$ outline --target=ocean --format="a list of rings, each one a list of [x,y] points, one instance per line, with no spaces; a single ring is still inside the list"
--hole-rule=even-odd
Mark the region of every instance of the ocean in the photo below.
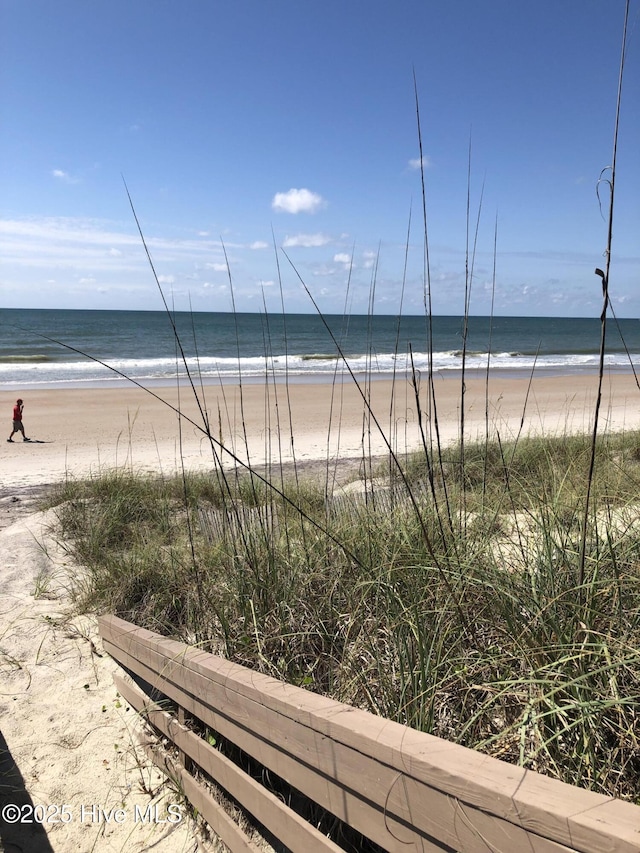
[[[331,335],[317,314],[273,314],[185,313],[172,314],[188,369],[198,382],[253,382],[270,380],[321,381],[346,372],[340,351],[353,372],[378,377],[402,375],[414,369],[424,375],[431,364],[436,375],[454,375],[461,370],[464,322],[460,317],[434,315],[430,325],[424,316],[325,316]],[[36,387],[81,387],[125,384],[127,376],[144,385],[172,382],[186,373],[168,314],[157,311],[139,311],[4,309],[0,311],[0,389],[18,391]],[[469,317],[466,347],[466,368],[471,374],[486,371],[488,362],[492,373],[519,375],[597,371],[601,326],[598,318]],[[606,367],[613,371],[640,370],[640,320],[609,320],[607,326]]]

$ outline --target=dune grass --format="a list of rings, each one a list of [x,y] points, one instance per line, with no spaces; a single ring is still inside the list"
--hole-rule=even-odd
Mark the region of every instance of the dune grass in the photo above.
[[[640,751],[637,714],[640,698],[640,433],[600,436],[597,447],[587,531],[582,526],[591,445],[589,436],[528,437],[509,443],[483,441],[466,445],[463,471],[457,446],[441,452],[453,525],[443,524],[437,512],[444,485],[436,479],[432,492],[422,452],[406,460],[406,480],[387,489],[388,462],[383,459],[366,495],[327,500],[323,477],[283,478],[284,490],[305,511],[303,516],[249,473],[222,487],[205,474],[168,479],[119,472],[61,486],[55,501],[64,538],[75,559],[86,568],[76,586],[80,609],[114,612],[141,625],[200,644],[235,661],[299,685],[574,784],[640,802]],[[580,586],[582,541],[586,542],[584,582]]]

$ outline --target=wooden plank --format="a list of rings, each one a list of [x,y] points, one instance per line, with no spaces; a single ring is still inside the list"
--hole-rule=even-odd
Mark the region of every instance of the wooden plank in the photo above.
[[[442,843],[450,850],[485,851],[488,837],[504,848],[516,849],[523,845],[536,853],[559,853],[571,849],[547,839],[529,835],[522,829],[461,803],[357,752],[338,744],[258,704],[253,703],[228,691],[218,704],[226,707],[222,716],[201,703],[188,704],[189,709],[308,796],[389,850],[405,850],[407,844],[418,844],[417,849],[442,849]],[[165,690],[182,704],[197,696],[203,696],[220,687],[191,672],[186,679],[181,667],[146,648],[139,648],[138,659],[127,658],[123,662],[132,667],[150,664],[147,674],[139,672],[146,679],[152,681],[154,670],[166,668]],[[272,740],[274,731],[278,733],[279,752],[265,754],[265,742]],[[345,790],[356,791],[357,795],[345,805]],[[307,772],[307,766],[317,767],[322,775]],[[110,644],[106,641],[105,648],[110,652]]]
[[[101,628],[120,644],[135,643],[137,648],[145,647],[164,658],[163,668],[168,670],[179,660],[192,671],[210,681],[210,690],[228,697],[233,693],[314,729],[317,734],[380,760],[406,777],[411,777],[460,800],[466,810],[474,807],[535,833],[541,833],[584,853],[636,853],[640,847],[640,811],[636,806],[567,785],[402,726],[291,686],[138,628],[113,617],[101,620]]]
[[[387,773],[379,780],[376,774],[354,769],[355,776],[364,776],[365,784],[379,781],[377,796],[345,775],[348,769],[343,755],[338,765],[341,783],[356,786],[360,793],[380,803],[384,801],[388,809],[399,808],[398,816],[416,811],[398,801],[395,794],[387,801],[387,790],[399,791],[393,780],[399,772],[427,783],[431,788],[456,797],[468,814],[475,806],[477,819],[484,825],[483,815],[486,811],[534,833],[548,837],[572,849],[571,826],[567,827],[569,816],[587,808],[589,804],[607,803],[607,798],[560,783],[397,724],[307,692],[193,649],[186,656],[184,645],[157,636],[155,641],[146,639],[144,645],[158,650],[161,656],[169,652],[171,657],[162,664],[159,657],[154,666],[170,668],[178,656],[192,669],[214,677],[209,687],[199,686],[200,691],[207,691],[211,702],[227,702],[232,689],[241,695],[255,697],[258,704],[242,711],[254,726],[263,707],[275,707],[339,743],[351,743],[360,753],[380,753],[397,772],[391,779]],[[428,817],[420,810],[424,823],[421,827],[429,833],[445,833],[436,836],[453,847],[460,842],[457,829],[449,831],[432,817],[448,813],[447,801],[422,792],[433,804]],[[610,843],[617,827],[610,825],[596,828],[604,840],[577,849],[597,851],[626,849]],[[313,739],[297,744],[303,755],[311,753],[309,760],[318,752],[318,744]],[[532,783],[530,813],[521,816],[527,793],[527,785]],[[505,791],[516,792],[519,785],[523,794],[519,803],[516,797],[506,798]],[[502,810],[496,808],[500,794],[507,803]],[[265,724],[283,730],[283,720]],[[636,818],[638,813],[636,807],[625,804]],[[540,809],[541,793],[547,797]],[[549,833],[549,822],[556,831]]]
[[[172,698],[200,718],[204,722],[279,776],[324,808],[367,837],[378,842],[390,853],[409,853],[413,850],[423,853],[455,853],[454,849],[426,838],[418,830],[413,830],[413,843],[409,843],[407,827],[403,826],[397,827],[392,817],[363,799],[358,792],[345,788],[331,778],[321,774],[284,750],[280,746],[262,738],[214,709],[202,704],[191,694],[167,682]],[[151,684],[155,673],[135,659],[122,652],[127,668],[138,673]],[[553,853],[566,853],[566,848],[555,848]],[[482,844],[482,853],[486,853],[486,844]],[[105,641],[104,647],[109,652],[109,644]]]
[[[366,758],[315,732],[291,728],[291,720],[274,714],[260,704],[251,703],[248,707],[234,708],[233,713],[237,721],[239,711],[257,733],[267,740],[277,730],[281,741],[286,740],[288,752],[315,764],[327,775],[334,776],[341,786],[351,788],[386,813],[382,835],[373,837],[378,843],[389,844],[390,833],[406,840],[406,824],[417,826],[422,835],[436,838],[453,849],[460,849],[463,842],[468,850],[485,849],[485,839],[496,836],[496,844],[510,838],[512,845],[523,841],[525,834],[522,829],[488,816],[467,802],[456,803],[457,815],[463,807],[466,817],[464,823],[455,819],[450,798],[439,790],[424,786],[373,760],[373,766],[366,766]],[[220,685],[200,681],[181,684],[193,695],[211,694],[220,691]],[[139,648],[139,658],[151,654],[150,667],[165,669],[166,676],[172,667],[177,672],[175,662],[160,657],[154,659],[152,650]],[[531,849],[539,851],[555,851],[567,848],[533,835],[527,843]],[[217,702],[223,705],[231,701],[230,685],[228,680]],[[361,713],[329,700],[322,700],[335,709],[347,709],[353,713]],[[312,788],[304,791],[317,799],[317,780],[311,780]],[[300,787],[298,779],[285,776],[291,784]],[[303,691],[299,691],[307,698],[319,699]],[[446,744],[451,750],[462,749],[452,744]],[[327,807],[335,813],[335,797],[333,803]],[[398,828],[389,828],[394,821],[399,824]],[[245,675],[251,671],[240,668]],[[363,830],[371,837],[371,830]],[[273,679],[266,679],[279,686]],[[404,732],[412,731],[399,727]]]
[[[269,679],[264,676],[260,676],[256,673],[252,673],[251,671],[244,670],[241,667],[239,668],[246,677],[248,673],[251,677],[252,686],[251,684],[252,691],[254,688],[256,680],[271,682],[279,688],[281,693],[283,687],[288,688],[288,692],[294,692],[298,689],[286,685],[282,685],[278,682],[276,682],[272,679]],[[348,726],[353,718],[353,714],[362,715],[364,712],[358,712],[346,706],[340,706],[339,703],[332,703],[331,700],[325,700],[323,701],[328,702],[337,710],[336,713],[346,711],[349,718]],[[417,732],[413,732],[403,727],[398,727],[404,734],[406,739],[412,736],[418,736],[422,738],[429,737]],[[372,719],[375,725],[380,726],[381,724],[384,728],[397,726],[396,725],[374,717]],[[505,765],[511,773],[515,773],[523,774],[523,771],[513,767],[510,765]],[[469,753],[469,751],[451,744],[445,744],[449,749],[458,750]],[[203,653],[196,652],[195,657],[190,657],[190,665],[193,664],[195,659],[201,659]],[[376,748],[380,745],[381,741],[380,736],[380,732],[377,732],[376,741]],[[564,788],[567,788],[572,794],[575,789],[573,789],[569,786],[562,786],[562,783],[557,783],[556,781],[555,785],[559,785]],[[168,642],[170,646],[174,641],[169,641],[163,640],[161,645],[166,646]],[[490,763],[495,762],[495,759],[487,759],[481,756],[479,757]],[[184,648],[179,644],[173,644],[175,648],[179,649]],[[601,846],[594,849],[602,850],[610,848],[603,846]],[[466,805],[467,809],[469,805],[465,797],[462,802]],[[580,795],[588,794],[588,792],[577,791]],[[306,694],[305,691],[298,691],[308,696],[312,696],[312,694]],[[226,683],[227,693],[229,688],[229,683],[228,680]],[[544,782],[553,782],[553,780],[547,780],[542,777]],[[471,752],[471,755],[477,758],[477,754]],[[632,806],[630,807],[637,814],[636,809]],[[591,797],[597,797],[597,795],[590,794]],[[228,662],[222,662],[228,666],[229,666]],[[318,697],[313,697],[314,701],[318,699]],[[371,715],[363,715],[366,717],[371,717]],[[602,800],[606,801],[606,798],[599,798]],[[432,750],[428,758],[431,758]],[[491,782],[491,778],[489,778],[489,785]],[[546,830],[542,829],[539,831],[543,832]],[[611,849],[618,849],[615,847],[611,847]],[[432,739],[437,742],[439,739]],[[170,665],[171,661],[169,661],[167,665]],[[544,827],[544,822],[540,825]],[[402,745],[406,747],[406,743]],[[537,794],[537,790],[533,792]],[[624,805],[630,806],[627,804],[621,804]],[[537,827],[533,829],[536,831]],[[264,700],[267,701],[268,697]],[[440,742],[441,744],[446,742]],[[584,808],[584,802],[582,804]],[[370,749],[371,744],[369,744]],[[423,742],[422,746],[424,746]],[[555,802],[551,804],[555,804]],[[635,847],[631,849],[635,849]]]
[[[640,848],[640,811],[637,806],[575,787],[425,734],[336,702],[329,708],[324,701],[316,708],[318,696],[263,676],[241,667],[233,686],[244,695],[255,697],[259,693],[259,702],[291,716],[291,700],[297,712],[304,700],[311,714],[306,724],[330,738],[369,755],[373,754],[390,766],[453,796],[468,806],[488,811],[516,825],[587,853],[636,853]],[[196,653],[188,665],[198,671],[208,671],[213,655],[204,660],[204,653]],[[226,690],[230,689],[227,675]]]
[[[183,768],[169,758],[164,751],[155,744],[141,739],[142,746],[149,757],[159,768],[163,772],[180,786],[189,802],[203,817],[211,828],[233,853],[264,853],[261,849],[250,839],[227,813],[222,805],[214,799],[204,786],[199,783]]]
[[[196,734],[180,724],[172,715],[158,708],[141,689],[125,676],[115,675],[114,679],[117,689],[132,707],[181,749],[202,769],[217,781],[223,789],[249,812],[276,837],[292,850],[309,850],[330,853],[341,853],[342,849],[305,820],[277,797],[230,760]]]

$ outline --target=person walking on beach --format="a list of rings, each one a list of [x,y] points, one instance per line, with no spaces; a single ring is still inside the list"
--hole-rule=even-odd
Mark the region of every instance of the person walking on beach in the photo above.
[[[22,420],[23,407],[23,399],[18,398],[13,408],[13,428],[10,437],[6,440],[9,442],[13,442],[13,435],[18,432],[21,432],[23,437],[23,441],[30,441],[30,439],[26,437]]]

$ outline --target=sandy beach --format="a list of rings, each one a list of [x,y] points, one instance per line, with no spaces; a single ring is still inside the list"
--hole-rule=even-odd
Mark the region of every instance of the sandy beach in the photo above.
[[[380,428],[365,413],[362,395],[351,382],[333,387],[327,384],[245,385],[241,394],[237,386],[206,386],[201,394],[202,412],[190,391],[153,387],[153,396],[138,387],[24,390],[24,427],[32,442],[25,445],[17,435],[13,444],[0,443],[0,490],[56,482],[68,476],[79,478],[124,465],[139,471],[173,472],[183,465],[190,470],[206,470],[213,465],[212,449],[204,430],[204,415],[208,418],[212,436],[224,446],[220,453],[224,465],[234,466],[233,454],[245,462],[309,460],[385,453],[387,440],[399,452],[419,446],[420,438],[415,394],[408,383],[378,380],[363,388]],[[503,440],[516,435],[523,420],[523,433],[579,431],[591,429],[597,390],[597,377],[590,375],[536,377],[530,385],[526,378],[491,378],[488,412],[490,434],[498,430]],[[599,422],[602,430],[634,429],[640,424],[640,393],[632,374],[613,373],[605,377]],[[445,444],[458,439],[460,420],[460,379],[435,377],[436,411],[441,439]],[[466,380],[464,415],[466,437],[474,438],[485,434],[486,390],[482,377]],[[427,412],[425,387],[420,397],[425,430],[434,424],[433,413]],[[1,401],[7,416],[7,436],[13,395],[3,391]],[[176,416],[178,407],[185,417]]]
[[[93,619],[69,616],[69,559],[50,534],[51,514],[36,511],[35,501],[47,484],[88,476],[117,467],[171,474],[183,464],[189,470],[206,470],[212,467],[212,448],[203,431],[203,417],[191,394],[171,388],[153,388],[156,398],[137,388],[23,390],[25,430],[32,441],[0,444],[0,554],[0,675],[2,748],[24,802],[48,805],[69,804],[72,821],[47,826],[46,835],[33,826],[0,826],[0,850],[61,851],[175,851],[205,849],[185,820],[178,826],[93,821],[88,807],[124,808],[128,817],[150,802],[170,803],[175,794],[136,752],[134,715],[119,700],[111,679],[115,666],[102,652]],[[306,461],[353,457],[384,452],[386,444],[372,418],[365,416],[362,397],[354,385],[294,384],[289,387],[246,385],[241,396],[236,386],[205,387],[206,412],[212,435],[222,443],[225,466],[237,464],[231,455],[259,464],[280,459]],[[578,431],[591,429],[597,388],[597,376],[575,375],[516,379],[490,380],[488,424],[506,440],[516,435],[523,420],[523,433]],[[395,451],[416,448],[420,440],[416,401],[409,385],[375,380],[366,390],[373,414]],[[612,373],[604,381],[600,430],[636,429],[640,424],[640,393],[633,376]],[[443,443],[459,438],[460,380],[436,378],[437,421]],[[483,379],[467,379],[465,397],[465,433],[470,439],[484,434],[486,402]],[[0,400],[9,417],[15,394],[3,391]],[[425,413],[425,427],[433,423],[433,413]]]

